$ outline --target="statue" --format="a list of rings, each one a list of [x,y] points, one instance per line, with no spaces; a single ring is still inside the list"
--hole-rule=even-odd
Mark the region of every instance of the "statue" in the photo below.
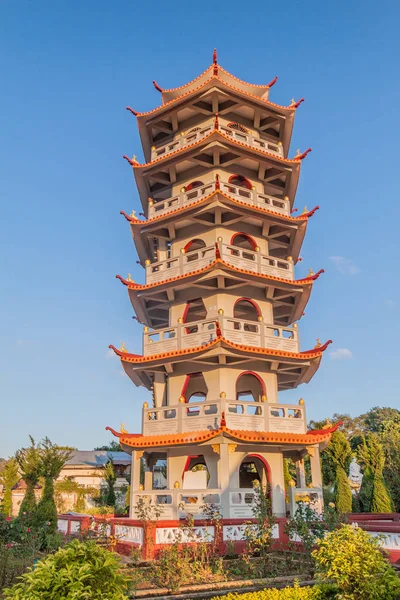
[[[353,457],[349,469],[349,473],[348,477],[350,484],[353,493],[357,493],[360,489],[363,477],[360,466],[357,462],[355,457]]]

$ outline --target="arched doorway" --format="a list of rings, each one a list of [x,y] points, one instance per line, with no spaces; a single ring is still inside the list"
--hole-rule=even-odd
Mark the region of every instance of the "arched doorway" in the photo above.
[[[190,255],[186,257],[186,261],[189,262],[193,262],[199,259],[199,253],[195,250],[200,250],[206,246],[205,242],[201,239],[196,238],[192,240],[191,240],[185,245],[184,249],[185,253],[190,253]]]
[[[185,187],[186,192],[190,191],[199,187],[203,186],[204,184],[202,181],[198,180],[197,180],[190,183],[186,186]]]
[[[207,315],[207,311],[202,298],[197,298],[187,302],[184,312],[183,317],[183,323],[189,323],[201,321],[206,319]],[[194,325],[185,328],[186,334],[194,333],[198,333],[198,325]]]
[[[262,455],[254,454],[249,454],[243,459],[239,469],[239,488],[253,488],[260,485],[264,492],[267,492],[270,482],[270,468],[268,463]]]
[[[208,392],[208,388],[206,382],[204,378],[203,373],[199,372],[200,373],[192,373],[187,375],[180,395],[184,398],[186,403],[190,402],[195,403],[202,402],[206,400]]]
[[[228,180],[228,184],[229,183],[236,186],[243,187],[249,190],[252,190],[252,184],[247,178],[243,176],[238,174],[233,174],[235,175],[230,176]]]
[[[243,331],[257,333],[258,331],[259,325],[253,325],[252,322],[258,322],[261,315],[261,312],[257,304],[252,300],[248,298],[239,298],[236,302],[234,306],[234,318],[246,321],[243,325]],[[240,330],[242,326],[240,323],[234,322],[234,329]]]
[[[260,376],[253,372],[248,371],[241,374],[236,381],[236,400],[241,403],[253,403],[260,404],[265,396],[265,385]],[[261,406],[254,405],[256,406],[246,406],[246,414],[258,415],[262,415]]]
[[[254,251],[257,246],[256,242],[250,235],[240,232],[233,234],[231,240],[231,244],[241,249]]]

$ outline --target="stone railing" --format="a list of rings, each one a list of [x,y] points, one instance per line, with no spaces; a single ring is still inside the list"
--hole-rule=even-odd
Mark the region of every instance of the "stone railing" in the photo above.
[[[286,216],[290,215],[290,203],[288,199],[279,199],[266,194],[257,192],[255,188],[251,189],[220,180],[219,189],[226,194],[247,204],[267,209]],[[149,210],[148,217],[152,218],[159,215],[163,215],[173,210],[185,207],[196,201],[201,199],[207,196],[217,189],[215,182],[211,182],[187,191],[183,188],[179,194],[165,200],[152,200],[149,204]]]
[[[262,321],[249,321],[219,314],[216,318],[187,323],[179,323],[175,326],[151,331],[145,328],[143,335],[143,351],[145,356],[152,355],[163,352],[199,347],[216,339],[217,321],[224,338],[235,343],[264,348],[276,349],[295,352],[299,352],[299,342],[297,325],[289,327],[267,324]]]
[[[256,273],[293,280],[294,276],[293,260],[287,260],[263,254],[258,251],[244,249],[234,245],[218,242],[218,247],[221,258],[226,262],[235,267]],[[151,263],[146,265],[146,283],[149,284],[159,282],[198,270],[212,263],[216,258],[216,245],[203,247],[189,252],[181,252],[178,256],[172,257],[162,261]]]
[[[160,490],[146,490],[134,492],[133,497],[133,505],[137,504],[138,500],[141,498],[147,502],[157,506],[161,512],[160,519],[176,519],[183,518],[189,514],[195,516],[200,519],[204,517],[202,510],[205,504],[212,504],[218,507],[221,507],[221,491],[218,489],[201,489],[203,490],[175,488],[170,490],[166,489]]]
[[[178,134],[172,139],[168,143],[152,147],[151,156],[152,161],[176,151],[197,142],[215,130],[219,130],[224,134],[237,141],[266,152],[275,154],[283,158],[283,148],[281,143],[277,143],[263,139],[249,131],[247,133],[227,126],[229,121],[211,119],[201,126],[197,127],[186,133],[182,132]]]
[[[210,430],[219,429],[223,412],[224,414],[227,428],[241,430],[298,433],[302,434],[306,432],[305,410],[303,405],[296,405],[274,404],[266,402],[245,402],[238,400],[231,400],[224,398],[199,402],[178,402],[172,405],[158,408],[143,408],[142,419],[142,429],[143,435],[156,435],[180,433],[189,431]]]

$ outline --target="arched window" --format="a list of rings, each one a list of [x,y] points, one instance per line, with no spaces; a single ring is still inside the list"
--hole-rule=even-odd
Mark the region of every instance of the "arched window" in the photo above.
[[[227,127],[241,132],[247,134],[249,133],[249,130],[239,123],[235,122],[230,122],[227,126]]]
[[[231,244],[237,247],[241,248],[245,250],[250,250],[254,251],[257,246],[257,244],[254,239],[250,236],[244,233],[239,232],[233,235],[231,239]]]
[[[256,402],[258,403],[262,401],[262,397],[265,396],[265,384],[259,375],[251,371],[248,371],[241,373],[236,382],[236,400],[242,402]],[[261,412],[257,413],[254,414],[261,414]]]
[[[234,306],[234,317],[241,320],[245,320],[247,322],[258,322],[258,318],[261,316],[261,312],[257,304],[253,300],[246,298],[239,298],[236,302]],[[244,326],[244,331],[250,331],[255,332],[259,329],[256,326],[246,323]],[[240,329],[239,323],[237,328],[235,325],[235,328]]]
[[[183,323],[191,323],[201,321],[207,318],[207,311],[204,304],[202,298],[197,298],[187,302],[184,312],[183,317]],[[194,333],[198,333],[198,325],[194,325],[185,329],[186,334]]]
[[[252,189],[252,183],[245,177],[241,175],[235,174],[236,175],[232,175],[227,182],[237,186],[243,187],[250,190]]]
[[[186,403],[198,403],[206,400],[208,392],[208,388],[206,382],[202,373],[193,373],[187,375],[182,390],[181,395],[185,400]],[[193,407],[193,409],[189,408],[187,410],[187,416],[196,416],[200,412],[198,407]]]
[[[186,186],[185,185],[186,192],[202,186],[205,184],[201,181],[197,180],[190,183]]]
[[[206,245],[204,241],[200,239],[193,239],[188,242],[184,247],[185,253],[191,252],[205,247]],[[190,262],[198,259],[198,255],[196,253],[191,256],[187,257],[186,261]]]
[[[244,458],[239,468],[239,488],[251,489],[257,486],[261,486],[264,491],[265,492],[269,493],[270,475],[270,468],[268,463],[263,456],[255,454],[250,454]]]

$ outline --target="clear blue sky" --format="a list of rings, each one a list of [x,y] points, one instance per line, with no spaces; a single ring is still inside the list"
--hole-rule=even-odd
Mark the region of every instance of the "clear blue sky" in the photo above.
[[[377,404],[400,408],[398,385],[399,361],[398,182],[400,7],[396,1],[269,1],[204,3],[176,1],[55,1],[0,0],[0,98],[1,132],[0,159],[0,245],[1,267],[0,456],[6,456],[27,442],[29,434],[88,450],[111,439],[104,426],[124,423],[130,431],[140,431],[140,410],[148,392],[135,386],[122,372],[118,359],[109,357],[107,344],[125,342],[130,351],[141,352],[141,328],[131,319],[133,312],[125,289],[113,276],[130,272],[136,281],[143,281],[127,223],[118,210],[140,209],[132,174],[122,155],[141,154],[135,119],[125,109],[126,104],[143,111],[159,105],[160,97],[151,84],[154,78],[164,88],[180,85],[195,77],[211,63],[213,47],[217,47],[220,64],[240,78],[261,84],[279,76],[270,98],[284,105],[303,96],[307,99],[298,110],[291,152],[313,147],[303,166],[296,206],[322,207],[311,220],[297,276],[323,268],[327,271],[316,284],[300,328],[302,349],[313,347],[316,338],[335,340],[311,384],[281,395],[283,402],[305,397],[309,418],[321,418],[340,410],[356,415]]]

